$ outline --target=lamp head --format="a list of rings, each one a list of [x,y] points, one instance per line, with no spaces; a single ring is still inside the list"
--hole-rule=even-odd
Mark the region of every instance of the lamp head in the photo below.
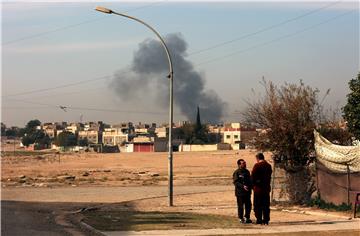
[[[113,11],[107,8],[99,6],[98,6],[94,9],[97,11],[108,14],[112,14],[113,12]]]

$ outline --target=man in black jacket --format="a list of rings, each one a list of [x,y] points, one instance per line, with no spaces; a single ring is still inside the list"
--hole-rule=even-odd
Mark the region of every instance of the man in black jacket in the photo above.
[[[246,164],[245,160],[241,159],[240,158],[237,162],[238,168],[233,174],[233,183],[235,186],[235,194],[237,198],[238,214],[239,219],[241,223],[252,223],[251,218],[250,220],[251,204],[251,191],[252,185],[251,180],[250,173],[246,168]],[[245,220],[244,217],[244,204],[245,206]]]

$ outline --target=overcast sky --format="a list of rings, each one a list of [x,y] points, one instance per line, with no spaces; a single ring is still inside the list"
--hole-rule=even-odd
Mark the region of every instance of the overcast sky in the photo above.
[[[196,2],[150,1],[133,3],[113,1],[100,3],[102,6],[140,18],[152,26],[163,36],[174,33],[181,35],[187,46],[184,56],[187,61],[193,64],[195,72],[199,73],[205,84],[205,90],[209,93],[217,94],[227,107],[226,113],[220,120],[227,122],[240,120],[238,112],[245,108],[244,100],[254,97],[252,90],[258,93],[263,92],[260,83],[263,76],[279,85],[285,82],[297,83],[301,80],[307,85],[318,88],[323,95],[327,89],[331,90],[330,95],[325,99],[325,104],[334,108],[344,106],[348,90],[348,81],[356,76],[359,70],[359,3],[346,1],[320,2],[257,2],[251,3],[239,1],[226,2]],[[2,5],[2,81],[1,120],[8,126],[13,125],[24,126],[30,119],[38,119],[43,122],[68,121],[93,121],[102,120],[109,123],[118,123],[123,121],[164,123],[168,121],[168,107],[156,99],[159,84],[153,84],[144,89],[144,84],[138,83],[140,93],[135,92],[126,99],[118,94],[110,87],[114,74],[129,68],[133,62],[133,58],[143,40],[156,39],[155,35],[140,23],[114,15],[106,15],[93,10],[99,3],[93,2],[61,3],[16,3],[6,0]],[[176,105],[174,118],[175,122],[188,119]],[[164,75],[164,84],[168,87],[168,81]],[[174,80],[181,71],[175,71]],[[59,106],[66,106],[65,112]]]

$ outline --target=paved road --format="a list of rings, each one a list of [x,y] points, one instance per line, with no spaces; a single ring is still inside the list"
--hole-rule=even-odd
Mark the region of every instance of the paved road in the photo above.
[[[181,236],[185,235],[190,236],[221,235],[261,235],[282,236],[293,235],[300,236],[305,235],[312,236],[316,235],[317,236],[358,236],[360,233],[359,225],[360,223],[359,221],[350,221],[348,222],[333,222],[325,223],[327,222],[312,225],[298,224],[300,225],[272,226],[265,226],[254,228],[223,229],[185,230],[164,230],[142,231],[123,231],[101,232],[104,236],[145,236],[143,235],[152,236]]]
[[[67,235],[89,235],[89,232],[83,233],[78,229],[71,225],[66,225],[67,222],[59,223],[59,217],[61,217],[61,212],[68,211],[73,211],[81,208],[87,206],[92,203],[110,203],[128,201],[153,197],[167,196],[167,186],[140,186],[138,187],[72,187],[50,188],[34,188],[26,187],[2,188],[1,211],[1,235],[17,236],[30,235],[50,236]],[[232,186],[180,186],[174,188],[174,195],[215,191],[232,191]]]
[[[19,187],[7,188],[3,188],[1,193],[2,195],[2,200],[20,201],[43,202],[80,202],[103,203],[111,203],[135,200],[145,198],[167,196],[167,186],[137,186],[133,187],[70,187],[48,188]],[[174,195],[206,192],[219,191],[233,191],[233,186],[174,186]]]
[[[55,217],[53,214],[53,209],[43,205],[39,204],[34,205],[29,203],[17,202],[2,201],[1,206],[1,235],[8,236],[36,235],[37,236],[51,236],[70,235],[63,229],[65,228],[55,223]]]

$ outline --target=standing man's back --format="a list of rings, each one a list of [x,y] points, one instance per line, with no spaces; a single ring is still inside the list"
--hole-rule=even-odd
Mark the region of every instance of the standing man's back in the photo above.
[[[270,184],[271,180],[272,168],[270,164],[266,162],[262,153],[258,153],[256,156],[257,162],[254,166],[252,172],[252,176],[254,195],[254,209],[255,215],[257,219],[256,224],[268,224],[270,219],[270,194],[271,188]]]

